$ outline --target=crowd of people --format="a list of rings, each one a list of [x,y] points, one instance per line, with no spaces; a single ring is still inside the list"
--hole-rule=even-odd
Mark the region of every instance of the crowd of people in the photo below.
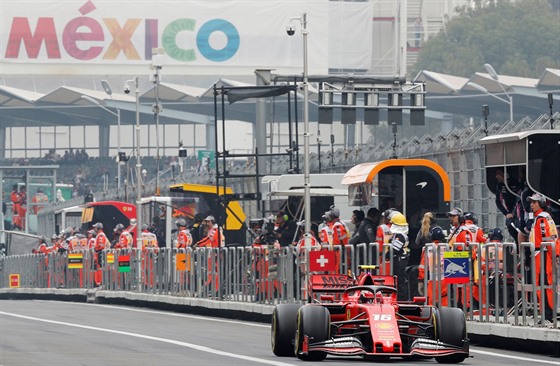
[[[442,260],[435,257],[435,247],[426,245],[445,243],[450,250],[470,251],[473,243],[483,244],[489,242],[504,243],[504,232],[498,227],[486,233],[479,227],[476,214],[457,207],[447,212],[449,227],[438,226],[435,212],[424,212],[419,232],[415,238],[409,238],[409,225],[404,214],[393,207],[382,211],[372,207],[365,213],[361,210],[354,210],[351,219],[353,230],[340,218],[340,210],[334,206],[324,213],[321,225],[311,224],[310,242],[313,249],[333,249],[334,245],[343,248],[337,251],[338,271],[342,266],[343,261],[347,260],[344,248],[363,243],[377,243],[380,252],[373,256],[375,261],[392,263],[393,271],[397,278],[399,300],[408,300],[415,296],[426,295],[433,304],[437,301],[431,296],[434,284],[429,280],[427,290],[422,287],[428,266]],[[504,191],[497,190],[496,202],[504,214],[508,231],[517,243],[529,241],[535,245],[536,279],[538,286],[541,280],[541,261],[544,261],[544,281],[548,286],[553,282],[552,262],[560,253],[560,242],[554,219],[547,210],[548,202],[543,195],[536,193],[521,195],[522,199],[511,200]],[[56,252],[93,249],[97,254],[105,249],[119,249],[136,248],[134,233],[137,222],[133,219],[127,227],[120,223],[115,226],[112,240],[105,235],[102,223],[97,223],[84,233],[77,228],[64,230],[60,235],[51,237],[50,246],[44,237],[35,252],[45,254]],[[282,248],[290,246],[299,257],[306,251],[304,223],[297,223],[285,211],[277,211],[270,232],[265,232],[260,226],[252,247]],[[179,249],[203,247],[220,248],[225,246],[224,232],[213,216],[209,215],[204,219],[196,215],[189,226],[183,217],[176,220],[176,239],[173,245]],[[157,222],[151,226],[145,225],[141,228],[142,249],[157,249],[166,243],[157,233]],[[545,315],[548,320],[552,319],[553,290],[548,288],[544,293]],[[450,304],[443,286],[438,297],[442,305]],[[486,301],[479,298],[478,283],[474,283],[473,293],[475,301]],[[473,260],[485,260],[472,251]],[[417,272],[412,271],[415,278],[411,279],[410,268],[416,268]],[[208,267],[213,266],[213,260],[209,260]],[[520,252],[521,257],[531,254]],[[461,301],[468,301],[464,295]]]

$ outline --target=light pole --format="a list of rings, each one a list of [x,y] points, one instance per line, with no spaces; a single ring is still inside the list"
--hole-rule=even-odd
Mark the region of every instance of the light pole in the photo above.
[[[311,244],[310,228],[311,222],[311,206],[310,187],[309,148],[309,122],[308,99],[308,51],[307,38],[308,34],[307,23],[307,13],[303,13],[298,17],[294,17],[290,18],[290,22],[295,21],[299,21],[303,38],[303,86],[304,102],[303,106],[304,128],[304,205],[305,209],[304,214],[304,228],[305,232],[304,239],[306,249],[309,251]],[[295,34],[294,26],[288,25],[286,29],[289,36],[291,36]]]
[[[155,195],[159,197],[161,193],[160,184],[160,154],[159,150],[160,146],[159,141],[159,118],[162,108],[159,95],[159,91],[160,77],[159,72],[163,66],[163,56],[164,52],[163,48],[153,48],[152,51],[152,62],[149,67],[153,70],[152,78],[155,88],[155,104],[153,107],[153,112],[155,117],[156,131],[156,186]]]
[[[117,195],[121,194],[120,193],[121,185],[121,163],[120,159],[121,153],[121,116],[120,109],[116,104],[112,96],[112,89],[109,84],[107,80],[102,80],[101,83],[107,95],[109,95],[114,107],[117,111],[117,128],[118,126],[117,135],[117,146],[118,150],[117,159]]]
[[[513,114],[512,101],[511,96],[510,98],[508,94],[509,100],[509,101],[503,98],[499,97],[494,94],[489,92],[487,89],[480,85],[476,83],[472,82],[468,82],[466,85],[471,87],[486,94],[495,98],[507,104],[509,104],[510,110],[510,121],[513,121]]]
[[[486,63],[485,62],[484,67],[485,69],[492,78],[494,80],[500,85],[500,87],[507,97],[509,101],[509,105],[510,111],[509,109],[510,117],[510,121],[513,121],[513,103],[512,96],[510,96],[498,79],[498,75],[494,69],[490,64]]]
[[[137,249],[142,250],[142,240],[141,236],[142,218],[141,196],[142,179],[141,175],[142,169],[140,151],[140,126],[139,103],[139,95],[138,76],[133,79],[126,80],[125,85],[125,93],[130,91],[129,87],[134,88],[136,103],[136,176],[137,180],[136,195],[136,206],[137,210],[136,217],[137,222],[136,233]],[[140,277],[141,270],[139,270],[139,275]]]

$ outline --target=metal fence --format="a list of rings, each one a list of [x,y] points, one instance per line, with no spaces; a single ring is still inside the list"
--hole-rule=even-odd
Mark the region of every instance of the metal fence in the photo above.
[[[202,248],[141,250],[108,250],[98,253],[92,251],[40,254],[27,254],[0,258],[0,288],[10,287],[10,276],[19,275],[19,286],[25,288],[101,288],[111,291],[127,291],[154,294],[256,303],[308,302],[306,275],[309,269],[308,256],[292,247],[274,248],[264,247],[229,247],[217,249]],[[470,320],[528,326],[557,326],[559,283],[557,257],[552,262],[553,281],[550,285],[545,282],[545,261],[540,261],[540,272],[536,258],[543,253],[552,253],[553,243],[543,243],[540,251],[535,251],[534,245],[525,242],[520,246],[520,256],[514,243],[471,244],[465,252],[469,265],[462,268],[466,274],[465,284],[447,284],[446,272],[454,272],[444,265],[444,253],[453,249],[444,244],[427,244],[423,253],[424,279],[418,280],[418,268],[407,267],[405,271],[395,263],[391,246],[373,243],[331,248],[337,253],[339,274],[360,276],[359,264],[378,264],[377,274],[388,275],[396,274],[400,284],[406,284],[409,299],[414,295],[426,296],[425,302],[432,304],[446,304],[462,308]],[[537,295],[552,290],[554,297],[552,325],[540,320],[544,318],[543,298],[539,301]]]

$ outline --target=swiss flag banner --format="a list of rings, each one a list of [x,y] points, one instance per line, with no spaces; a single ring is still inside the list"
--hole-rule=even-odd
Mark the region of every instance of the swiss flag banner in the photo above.
[[[323,250],[318,251],[309,251],[309,270],[312,272],[319,272],[336,271],[336,255],[335,251]]]

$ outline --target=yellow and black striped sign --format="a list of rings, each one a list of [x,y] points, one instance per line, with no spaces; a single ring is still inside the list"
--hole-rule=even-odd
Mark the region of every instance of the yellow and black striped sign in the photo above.
[[[113,264],[115,262],[115,258],[113,253],[107,253],[106,259],[107,257],[107,263],[109,264]]]
[[[83,267],[83,254],[81,253],[71,253],[69,254],[68,255],[68,269],[82,269]]]

